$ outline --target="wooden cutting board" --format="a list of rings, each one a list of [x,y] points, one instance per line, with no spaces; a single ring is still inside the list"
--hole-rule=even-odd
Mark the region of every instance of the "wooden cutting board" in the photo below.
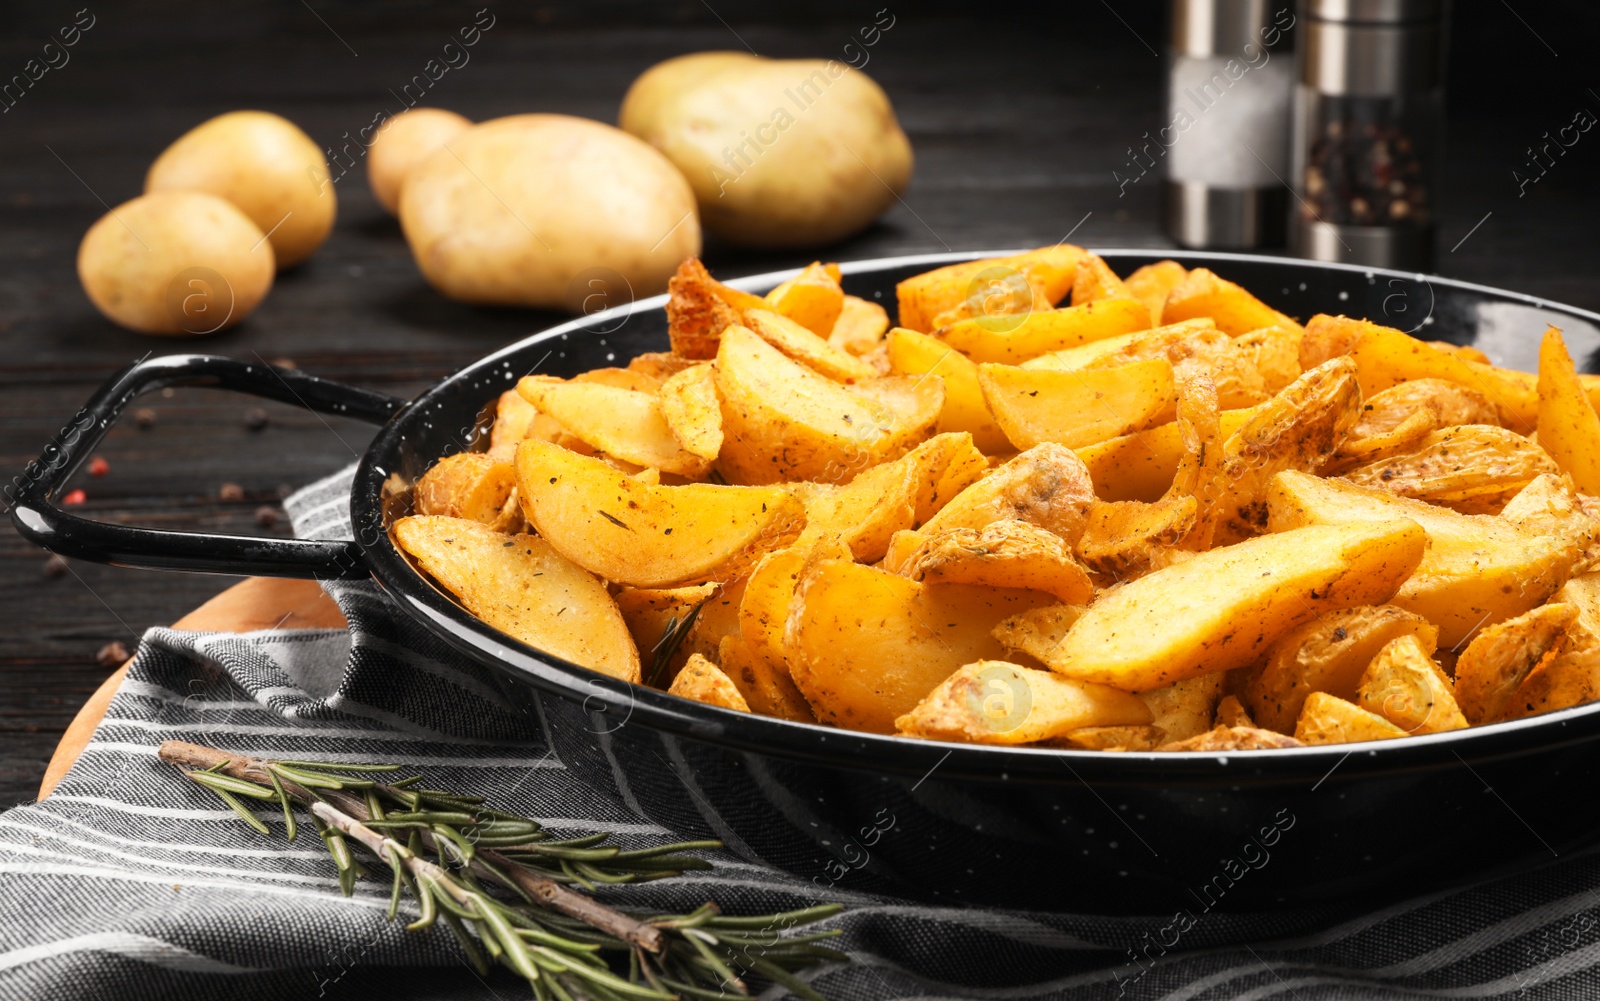
[[[249,578],[225,590],[174,623],[173,628],[203,631],[245,632],[268,629],[342,628],[348,625],[337,606],[316,581]],[[57,747],[43,777],[38,798],[45,800],[78,757],[105,713],[128,668],[126,663],[103,682],[76,715]]]

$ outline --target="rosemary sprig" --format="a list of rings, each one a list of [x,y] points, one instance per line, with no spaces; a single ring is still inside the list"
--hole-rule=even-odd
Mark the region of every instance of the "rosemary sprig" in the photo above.
[[[693,606],[680,620],[676,615],[669,617],[662,636],[653,649],[650,663],[644,674],[644,681],[647,686],[658,688],[663,687],[664,673],[683,641],[690,631],[705,602]]]
[[[695,841],[631,851],[610,843],[606,833],[556,840],[535,820],[484,807],[481,798],[419,787],[420,776],[384,782],[396,766],[260,759],[175,740],[160,746],[158,755],[219,797],[257,831],[270,833],[246,802],[273,801],[283,810],[288,838],[296,835],[295,807],[308,811],[337,869],[341,889],[347,896],[365,870],[352,849],[357,846],[391,870],[390,919],[395,919],[403,895],[415,899],[419,916],[406,927],[417,931],[442,922],[459,943],[470,964],[484,974],[494,960],[526,979],[540,1001],[712,998],[750,993],[743,977],[754,973],[811,1001],[823,999],[793,973],[824,961],[847,961],[847,956],[820,943],[839,934],[837,929],[790,936],[782,933],[839,914],[838,904],[762,916],[726,917],[712,902],[684,915],[637,915],[611,907],[576,889],[669,877],[711,865],[687,852],[721,847],[718,841]]]

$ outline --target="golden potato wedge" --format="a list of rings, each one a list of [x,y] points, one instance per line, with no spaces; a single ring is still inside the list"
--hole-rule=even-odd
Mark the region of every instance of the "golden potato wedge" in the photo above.
[[[1554,603],[1543,605],[1517,617],[1487,626],[1462,651],[1456,663],[1455,694],[1464,717],[1474,725],[1498,722],[1521,714],[1522,708],[1516,701],[1517,691],[1540,665],[1553,660],[1563,652],[1578,611],[1573,605]]]
[[[1029,610],[1004,619],[993,628],[991,635],[1011,653],[1024,653],[1043,664],[1048,654],[1064,637],[1071,626],[1085,611],[1085,605],[1049,605]]]
[[[975,296],[981,297],[990,290],[991,279],[1017,275],[1043,299],[1039,306],[1052,306],[1066,296],[1073,286],[1078,264],[1086,253],[1082,248],[1067,244],[1058,244],[1006,258],[991,258],[953,264],[907,279],[897,285],[898,325],[920,332],[935,330],[934,318],[957,307]],[[1024,307],[1030,309],[1035,305],[1030,301]]]
[[[1408,733],[1425,734],[1465,728],[1469,725],[1456,703],[1451,680],[1433,660],[1430,653],[1416,637],[1408,635],[1393,640],[1383,648],[1366,669],[1358,687],[1357,705],[1388,720]]]
[[[896,722],[898,733],[929,739],[1012,746],[1047,740],[1087,726],[1148,725],[1151,715],[1137,696],[1115,689],[1063,679],[1054,674],[998,660],[983,660],[960,667]]]
[[[1387,523],[1314,526],[1258,538],[1206,552],[1125,584],[1101,596],[1074,625],[1047,661],[1051,668],[1069,677],[1142,692],[1196,675],[1220,672],[1254,663],[1279,636],[1324,612],[1387,601],[1418,566],[1428,538],[1415,522],[1393,521]]]
[[[602,582],[558,552],[553,546],[539,536],[501,534],[476,521],[439,516],[414,516],[398,519],[390,529],[396,544],[470,612],[489,625],[542,652],[624,681],[640,681],[640,659],[623,617]]]
[[[1051,602],[1048,597],[1037,592],[955,584],[919,584],[897,575],[847,561],[823,560],[811,564],[801,577],[787,624],[786,645],[791,676],[822,722],[849,729],[892,734],[896,718],[912,710],[932,689],[963,664],[1001,657],[1002,650],[989,632],[1001,619]]]
[[[1287,471],[1275,476],[1268,492],[1268,530],[1274,532],[1317,524],[1346,524],[1406,518],[1422,526],[1428,537],[1428,550],[1417,569],[1396,594],[1391,603],[1416,613],[1438,626],[1440,647],[1457,647],[1481,627],[1511,618],[1543,603],[1566,580],[1578,554],[1571,542],[1554,536],[1528,536],[1495,516],[1461,514],[1441,507],[1340,481]]]
[[[1014,446],[1023,450],[1051,441],[1074,449],[1145,429],[1175,405],[1176,395],[1172,365],[1164,359],[1150,359],[1107,369],[1075,371],[1029,370],[1014,366],[987,363],[979,365],[979,383],[991,413]]]
[[[1160,499],[1173,485],[1175,475],[1186,453],[1183,429],[1174,421],[1132,434],[1111,439],[1074,450],[1089,471],[1097,496],[1104,501],[1154,501]],[[1224,441],[1247,423],[1254,413],[1253,409],[1223,411],[1218,414],[1219,432]]]
[[[1121,580],[1133,579],[1174,562],[1174,552],[1197,525],[1198,503],[1193,496],[1169,496],[1152,503],[1138,501],[1096,502],[1091,506],[1084,533],[1076,547],[1077,553],[1092,571]]]
[[[1224,752],[1282,748],[1301,746],[1300,741],[1282,734],[1245,725],[1235,726],[1220,725],[1204,733],[1184,740],[1164,742],[1157,750],[1165,752]]]
[[[646,667],[660,670],[662,678],[669,677],[678,670],[691,654],[697,653],[714,663],[720,663],[720,652],[723,638],[739,633],[738,613],[748,581],[747,575],[714,586],[712,595],[698,605],[691,620],[685,622],[681,639],[665,664],[646,662]],[[655,659],[659,660],[662,653],[658,652]],[[647,674],[647,683],[653,679]]]
[[[1580,554],[1572,569],[1574,574],[1584,573],[1600,562],[1600,522],[1585,509],[1567,477],[1546,473],[1535,478],[1505,505],[1499,516],[1528,535],[1554,535],[1566,539],[1576,547]]]
[[[1074,559],[1068,546],[1054,534],[1018,519],[993,522],[982,529],[959,527],[922,535],[921,542],[905,559],[900,572],[916,582],[985,585],[995,587],[1035,590],[1052,595],[1067,605],[1086,605],[1094,596],[1094,586],[1085,570]]]
[[[1551,596],[1551,603],[1563,603],[1573,606],[1576,615],[1568,629],[1568,648],[1575,650],[1584,650],[1600,647],[1600,572],[1591,571],[1575,575]]]
[[[961,527],[979,530],[996,521],[1016,519],[1036,525],[1060,537],[1071,546],[1081,537],[1090,506],[1095,497],[1086,468],[1071,450],[1052,443],[1026,450],[955,495],[914,533],[897,533],[883,564],[886,570],[897,571],[922,536]]]
[[[714,280],[699,259],[691,257],[683,262],[668,283],[668,300],[666,306],[668,329],[673,355],[685,359],[703,360],[715,357],[721,331],[731,324],[739,323],[743,307],[732,305],[722,293],[723,286]],[[758,305],[765,301],[756,296]]]
[[[837,278],[818,262],[814,262],[794,277],[777,286],[764,297],[771,310],[792,320],[824,340],[829,336],[843,309],[844,295]]]
[[[711,705],[741,712],[750,712],[750,707],[730,678],[715,665],[699,654],[693,654],[671,683],[667,693]]]
[[[578,383],[592,383],[653,395],[658,393],[663,380],[653,373],[644,370],[614,367],[603,367],[582,372],[572,377],[571,381]]]
[[[1253,729],[1259,729],[1237,695],[1227,694],[1219,701],[1216,711],[1217,727],[1243,727]]]
[[[1149,328],[1150,318],[1143,304],[1132,297],[1101,300],[1065,308],[996,316],[980,316],[963,319],[937,330],[936,337],[976,361],[1015,365],[1047,353]]]
[[[1123,281],[1128,292],[1143,302],[1150,311],[1153,325],[1161,323],[1165,300],[1172,289],[1176,287],[1187,277],[1188,271],[1175,261],[1166,260],[1139,267]]]
[[[1411,413],[1409,417],[1394,428],[1369,434],[1362,434],[1362,426],[1359,422],[1319,471],[1324,476],[1340,475],[1356,468],[1413,452],[1438,428],[1437,414],[1432,410],[1424,407]]]
[[[1262,378],[1264,392],[1275,395],[1303,373],[1299,357],[1302,329],[1298,327],[1270,326],[1237,335],[1234,339],[1236,345]]]
[[[722,637],[719,649],[719,667],[733,683],[752,711],[762,715],[799,722],[815,722],[815,716],[790,677],[787,666],[781,661],[774,661],[753,649],[739,634]]]
[[[1152,751],[1168,739],[1160,727],[1152,725],[1138,726],[1090,726],[1069,731],[1044,744],[1067,749],[1117,752],[1134,751]]]
[[[1198,268],[1189,272],[1183,281],[1169,291],[1163,306],[1161,323],[1169,323],[1199,317],[1209,317],[1219,329],[1231,336],[1242,335],[1265,327],[1276,326],[1296,330],[1301,328],[1296,321],[1266,305],[1239,285],[1221,278],[1206,268]]]
[[[416,483],[413,496],[415,512],[420,515],[436,515],[473,520],[502,530],[507,503],[516,487],[515,467],[484,453],[458,453],[439,460]]]
[[[1421,616],[1392,605],[1361,606],[1327,613],[1283,635],[1270,646],[1261,668],[1250,673],[1242,691],[1242,701],[1260,726],[1292,734],[1308,694],[1319,690],[1354,703],[1363,673],[1382,649],[1392,641],[1405,637],[1413,638],[1430,656],[1437,647],[1438,629]]]
[[[1211,673],[1184,679],[1138,694],[1152,713],[1154,724],[1163,730],[1167,741],[1180,741],[1192,738],[1210,730],[1223,692],[1225,677],[1220,673]]]
[[[1551,326],[1544,334],[1540,350],[1538,385],[1538,443],[1582,491],[1593,494],[1600,493],[1600,419],[1585,393],[1559,330]]]
[[[752,309],[745,312],[743,325],[787,357],[830,379],[847,384],[876,378],[877,373],[871,366],[792,319],[771,311]]]
[[[1468,425],[1431,432],[1410,451],[1356,467],[1342,474],[1350,482],[1425,501],[1468,514],[1496,514],[1537,476],[1557,472],[1556,463],[1545,450],[1517,433],[1492,425]]]
[[[1267,398],[1263,378],[1252,362],[1230,337],[1213,327],[1196,330],[1177,330],[1194,320],[1132,336],[1126,345],[1098,356],[1082,367],[1087,370],[1116,367],[1130,362],[1163,357],[1177,369],[1195,370],[1207,376],[1215,385],[1219,406],[1226,410],[1256,405]],[[1067,352],[1057,352],[1058,358]]]
[[[1365,399],[1361,418],[1355,429],[1356,436],[1365,437],[1392,431],[1413,420],[1420,413],[1433,414],[1435,426],[1440,428],[1474,424],[1500,424],[1500,411],[1485,395],[1473,389],[1444,379],[1421,378],[1394,385]]]
[[[1430,346],[1442,351],[1453,354],[1465,360],[1483,364],[1490,364],[1491,360],[1488,355],[1481,350],[1470,345],[1460,345],[1445,341],[1425,341]]]
[[[717,593],[717,585],[707,583],[688,587],[657,589],[623,587],[617,590],[613,597],[640,654],[644,672],[648,675],[659,647],[669,628],[675,628]]]
[[[1062,371],[1076,371],[1091,367],[1107,357],[1119,359],[1112,364],[1149,357],[1167,357],[1171,345],[1180,344],[1188,337],[1215,331],[1215,327],[1206,317],[1148,329],[1142,329],[1046,353],[1023,362],[1020,366],[1027,369],[1048,369]]]
[[[1091,252],[1078,264],[1069,301],[1074,306],[1101,299],[1134,297],[1122,280],[1101,257]]]
[[[543,413],[549,414],[572,434],[596,450],[634,464],[692,478],[704,475],[711,465],[708,459],[685,450],[671,430],[657,396],[598,383],[563,382],[525,377],[518,383],[518,391]]]
[[[1522,433],[1532,430],[1537,418],[1537,394],[1532,387],[1502,375],[1500,370],[1466,361],[1452,353],[1441,351],[1398,330],[1365,321],[1320,314],[1307,323],[1301,350],[1301,364],[1308,369],[1331,357],[1348,356],[1357,364],[1357,376],[1364,397],[1372,397],[1403,382],[1424,379],[1441,379],[1467,387],[1489,400],[1501,413],[1500,423]]]
[[[791,360],[744,327],[736,326],[725,329],[713,368],[725,435],[718,467],[731,482],[762,483],[799,479],[844,483],[873,465],[900,457],[931,435],[944,403],[943,381],[929,377],[887,377],[845,387]]]
[[[808,516],[807,532],[828,536],[848,546],[858,561],[873,562],[884,557],[894,533],[915,528],[988,471],[987,460],[973,445],[969,434],[946,434],[931,438],[900,458],[872,467],[841,488],[815,483],[803,492]]]
[[[630,360],[627,366],[629,370],[641,372],[664,382],[671,376],[689,368],[704,364],[704,359],[692,359],[670,352],[650,352],[637,355]]]
[[[887,311],[876,302],[845,294],[841,312],[828,336],[828,342],[836,348],[858,357],[867,355],[880,346],[890,325]]]
[[[852,552],[836,540],[807,533],[790,546],[767,554],[758,561],[747,578],[738,612],[739,632],[751,654],[772,663],[787,666],[788,658],[785,633],[799,579],[810,564],[826,559],[852,561]]]
[[[978,366],[957,350],[931,336],[898,326],[889,332],[887,340],[887,357],[892,374],[911,376],[936,375],[944,382],[945,398],[937,424],[939,433],[966,432],[971,434],[977,447],[988,454],[1010,451],[1012,446],[997,424],[984,399],[978,379]]]
[[[1174,504],[1186,499],[1195,501],[1196,511],[1194,525],[1173,543],[1188,551],[1203,551],[1212,547],[1218,521],[1223,511],[1217,481],[1226,457],[1226,441],[1215,384],[1206,374],[1186,366],[1178,369],[1176,419],[1182,450],[1170,488],[1157,503]]]
[[[1406,731],[1380,716],[1343,699],[1321,692],[1313,692],[1307,698],[1295,728],[1294,737],[1301,744],[1310,746],[1330,744],[1361,742],[1407,736]]]
[[[1224,441],[1222,466],[1214,481],[1214,495],[1202,499],[1203,505],[1216,507],[1215,543],[1222,546],[1265,531],[1267,519],[1265,492],[1274,475],[1283,470],[1317,471],[1335,452],[1358,419],[1361,396],[1351,361],[1338,357],[1309,370],[1253,412],[1251,418]]]
[[[710,364],[699,364],[671,375],[661,385],[658,395],[658,404],[661,415],[673,437],[683,451],[709,461],[718,458],[723,441],[721,409]]]
[[[520,498],[527,521],[562,555],[607,580],[636,587],[664,587],[734,579],[766,552],[781,547],[797,536],[804,522],[804,504],[787,487],[744,487],[707,484],[653,486],[634,480],[597,459],[584,457],[542,441],[526,440],[518,448],[516,464]]]
[[[1586,704],[1600,698],[1600,650],[1591,648],[1583,650],[1565,650],[1554,657],[1543,660],[1533,669],[1506,704],[1504,718],[1517,719]]]
[[[509,449],[514,455],[515,445],[528,436],[539,410],[525,400],[514,387],[502,393],[497,399],[494,421],[490,429],[489,451]]]

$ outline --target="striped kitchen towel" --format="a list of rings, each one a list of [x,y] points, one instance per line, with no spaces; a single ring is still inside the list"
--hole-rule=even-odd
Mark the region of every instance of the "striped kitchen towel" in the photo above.
[[[475,791],[564,832],[605,830],[633,847],[675,839],[595,794],[536,742],[522,713],[502,700],[488,677],[397,610],[369,583],[329,585],[351,623],[349,631],[273,631],[242,635],[150,630],[108,712],[79,761],[48,801],[0,814],[0,998],[78,999],[209,998],[506,998],[527,996],[526,986],[502,970],[480,980],[446,934],[408,932],[385,919],[389,881],[363,880],[351,899],[339,895],[333,865],[318,844],[261,837],[154,755],[163,739],[184,739],[259,755],[330,761],[390,761],[422,771],[435,786]],[[909,905],[836,887],[826,893],[849,908],[831,921],[853,963],[816,968],[805,977],[828,998],[1193,999],[1600,998],[1600,858],[1587,853],[1561,857],[1544,868],[1368,913],[1353,901],[1345,909],[1251,915],[1210,914],[1183,932],[1180,949],[1151,948],[1171,919],[1058,915]],[[713,870],[604,892],[616,904],[659,911],[688,909],[714,898],[729,912],[765,912],[820,902],[815,885],[723,852]],[[304,489],[287,503],[298,535],[348,538],[349,470]]]

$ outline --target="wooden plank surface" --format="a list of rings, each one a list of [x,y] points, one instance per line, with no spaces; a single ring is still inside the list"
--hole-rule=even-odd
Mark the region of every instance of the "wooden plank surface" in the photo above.
[[[198,350],[294,361],[305,371],[407,396],[470,360],[556,319],[533,311],[477,309],[443,301],[420,280],[396,225],[373,203],[359,169],[339,181],[340,217],[332,238],[309,262],[282,276],[259,311],[234,332],[184,343],[146,338],[113,328],[89,306],[73,273],[77,241],[109,205],[138,195],[146,166],[172,138],[210,115],[244,107],[284,113],[325,145],[398,105],[393,95],[483,4],[232,3],[207,7],[135,0],[101,10],[63,68],[49,72],[0,118],[0,471],[17,474],[110,372],[150,351]],[[1162,126],[1162,3],[1059,4],[1044,12],[937,3],[889,7],[895,18],[865,68],[889,93],[918,154],[911,191],[867,232],[816,255],[847,260],[911,252],[1045,244],[1062,239],[1099,246],[1163,246],[1153,177],[1120,197],[1112,175],[1144,132]],[[1600,114],[1581,48],[1595,36],[1596,13],[1578,0],[1519,5],[1523,24],[1502,5],[1464,5],[1453,34],[1448,163],[1441,190],[1441,272],[1600,310],[1594,219],[1600,218],[1600,132],[1587,133],[1521,195],[1511,172],[1526,164],[1526,148],[1585,108]],[[765,3],[561,3],[501,10],[465,66],[442,77],[428,101],[481,119],[521,111],[558,111],[611,121],[630,79],[658,60],[693,50],[750,47],[767,56],[841,57],[845,42],[884,5]],[[179,618],[229,581],[73,564],[68,575],[46,578],[43,553],[0,528],[0,806],[31,798],[55,743],[79,706],[111,672],[93,659],[103,644]],[[268,404],[269,426],[250,432],[242,415],[254,402],[203,390],[144,400],[159,416],[154,428],[117,427],[104,447],[111,473],[81,482],[95,516],[150,525],[254,533],[257,508],[275,505],[284,489],[340,467],[364,446],[369,431]],[[0,78],[19,70],[82,4],[9,4],[0,15]],[[705,255],[717,273],[729,276],[806,263],[814,254],[751,253],[712,244]],[[243,502],[217,500],[226,482],[244,487]]]

